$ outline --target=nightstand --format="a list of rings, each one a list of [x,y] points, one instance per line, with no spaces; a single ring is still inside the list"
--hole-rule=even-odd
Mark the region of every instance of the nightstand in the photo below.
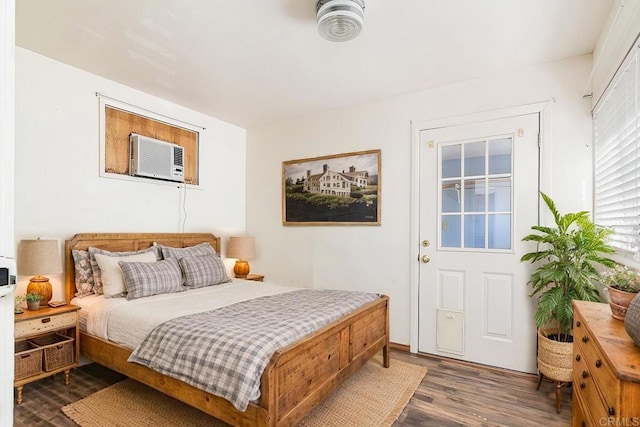
[[[248,274],[246,278],[244,279],[248,280],[262,282],[264,281],[264,275],[252,274]]]
[[[66,305],[57,308],[45,307],[35,311],[25,311],[20,314],[15,314],[14,321],[15,336],[14,357],[15,362],[14,373],[14,385],[17,389],[17,405],[21,404],[23,388],[28,383],[63,372],[65,385],[69,385],[69,378],[70,370],[78,366],[79,352],[78,306]]]

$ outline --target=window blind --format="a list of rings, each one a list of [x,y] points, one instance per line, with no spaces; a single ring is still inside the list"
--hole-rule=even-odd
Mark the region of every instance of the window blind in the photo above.
[[[640,48],[637,40],[621,65],[594,111],[595,180],[594,185],[594,222],[599,225],[608,227],[613,230],[610,244],[616,248],[638,257],[640,249],[640,83],[639,56]]]

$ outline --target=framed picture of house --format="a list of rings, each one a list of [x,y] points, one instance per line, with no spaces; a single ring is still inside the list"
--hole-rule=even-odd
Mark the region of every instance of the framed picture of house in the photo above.
[[[284,225],[380,225],[381,149],[303,159],[284,161],[282,168],[282,216]]]

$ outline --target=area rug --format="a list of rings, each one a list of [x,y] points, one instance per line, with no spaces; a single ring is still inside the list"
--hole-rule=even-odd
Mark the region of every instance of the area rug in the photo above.
[[[391,426],[401,413],[427,372],[428,368],[392,359],[390,369],[382,368],[381,357],[375,357],[348,379],[321,404],[303,419],[299,425],[307,427],[380,426]],[[115,426],[131,427],[162,426],[225,426],[228,425],[200,411],[133,380],[127,379],[62,408],[65,415],[82,427]]]

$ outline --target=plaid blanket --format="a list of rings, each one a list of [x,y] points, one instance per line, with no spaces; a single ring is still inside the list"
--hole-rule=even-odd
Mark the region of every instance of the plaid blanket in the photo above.
[[[163,374],[180,380],[228,400],[239,410],[245,411],[249,402],[257,400],[260,395],[260,379],[265,368],[275,351],[288,345],[380,297],[376,294],[333,290],[319,290],[305,289],[277,295],[262,297],[234,304],[211,311],[184,316],[166,322],[156,327],[130,357],[129,361],[147,366]]]

